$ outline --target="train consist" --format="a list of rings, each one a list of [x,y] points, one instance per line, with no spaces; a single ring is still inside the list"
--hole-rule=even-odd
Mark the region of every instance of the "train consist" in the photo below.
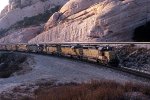
[[[114,53],[114,48],[107,45],[105,46],[95,45],[71,44],[0,44],[0,50],[3,51],[15,51],[24,52],[39,53],[55,55],[61,56],[65,56],[74,58],[87,60],[94,61],[98,62],[98,63],[115,67],[117,67],[119,63],[119,61],[115,52]]]

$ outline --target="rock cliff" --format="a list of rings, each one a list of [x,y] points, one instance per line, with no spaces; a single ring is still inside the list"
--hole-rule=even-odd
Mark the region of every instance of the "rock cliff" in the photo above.
[[[7,8],[9,10],[5,10],[5,13],[4,11],[2,16],[1,14],[0,23],[0,29],[7,29],[12,25],[19,21],[23,20],[26,17],[30,17],[35,16],[39,14],[43,13],[47,10],[57,5],[62,5],[67,1],[65,0],[9,0],[9,4]]]
[[[28,42],[29,40],[33,38],[41,32],[43,31],[43,25],[54,12],[59,10],[60,6],[61,6],[67,2],[69,0],[9,0],[9,5],[8,5],[1,11],[0,16],[0,43],[20,43]]]
[[[22,28],[20,29],[12,30],[7,33],[8,35],[5,36],[0,39],[0,43],[26,43],[33,38],[43,31],[43,27],[41,26],[38,26],[34,27]]]
[[[102,41],[105,42],[110,41],[108,42],[118,41],[116,42],[125,41],[133,41],[137,36],[133,36],[134,31],[137,27],[142,26],[146,24],[148,27],[150,20],[150,0],[9,0],[9,5],[5,7],[5,9],[1,12],[0,17],[0,33],[6,33],[4,35],[0,34],[0,42],[4,42],[4,40],[11,39],[11,36],[15,33],[21,30],[25,30],[29,27],[40,27],[42,30],[44,26],[44,30],[38,31],[42,33],[35,33],[38,35],[34,35],[27,41],[30,43],[53,42],[98,42]],[[59,5],[61,5],[61,9],[59,11],[54,8]],[[138,35],[145,34],[142,30],[142,33],[138,33]],[[143,35],[141,36],[145,36],[149,37],[149,35]],[[143,38],[137,37],[143,41]],[[146,34],[149,32],[147,30]],[[5,32],[9,30],[9,32]],[[15,30],[14,28],[15,25]],[[147,29],[149,28],[144,28]],[[22,32],[25,33],[27,32]],[[15,39],[18,40],[20,39]],[[15,31],[16,28],[16,32]]]
[[[133,31],[138,27],[145,24],[149,21],[150,21],[150,0],[70,0],[61,8],[59,12],[54,13],[54,14],[48,21],[45,26],[45,31],[30,41],[29,42],[29,43],[50,42],[63,42],[61,41],[70,42],[76,42],[80,41],[80,42],[101,41],[132,41]]]

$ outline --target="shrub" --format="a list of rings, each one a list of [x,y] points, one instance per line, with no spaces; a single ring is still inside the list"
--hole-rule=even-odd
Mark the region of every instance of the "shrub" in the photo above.
[[[93,81],[89,83],[84,83],[76,85],[73,84],[69,85],[64,85],[52,87],[47,88],[43,88],[37,91],[36,93],[35,100],[123,100],[127,97],[125,97],[125,93],[132,92],[140,92],[144,94],[142,95],[146,95],[150,96],[150,87],[148,86],[138,85],[130,83],[127,83],[123,85],[112,81]]]
[[[0,54],[0,78],[8,78],[9,77],[14,73],[20,70],[22,70],[22,66],[21,68],[20,65],[21,64],[25,61],[26,61],[27,57],[24,55],[17,55],[13,53],[4,53]]]

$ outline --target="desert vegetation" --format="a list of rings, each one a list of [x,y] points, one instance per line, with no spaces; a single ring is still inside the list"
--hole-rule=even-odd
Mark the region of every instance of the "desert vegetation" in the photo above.
[[[35,100],[128,100],[132,98],[132,99],[137,100],[146,99],[150,98],[150,87],[140,85],[136,85],[131,83],[127,83],[123,85],[119,83],[117,83],[113,81],[108,81],[104,80],[102,81],[93,81],[89,83],[84,83],[80,84],[72,83],[64,85],[55,86],[51,87],[42,87],[38,89],[35,93]]]
[[[6,78],[10,77],[13,73],[17,72],[23,69],[22,66],[20,66],[22,63],[26,61],[27,57],[25,55],[12,53],[0,53],[0,78]]]
[[[53,85],[56,83],[50,82],[42,83],[35,84],[39,86],[38,90],[37,88],[32,94],[31,90],[32,91],[34,87],[33,86],[29,87],[27,87],[23,86],[23,88],[18,86],[19,87],[14,88],[11,93],[7,94],[3,93],[4,94],[0,94],[0,99],[5,100],[13,100],[11,99],[15,98],[15,100],[149,100],[150,96],[150,86],[137,84],[129,83],[131,82],[123,84],[115,82],[115,81],[102,80],[100,81],[92,81],[88,83],[80,83],[82,84],[74,83],[70,83]]]

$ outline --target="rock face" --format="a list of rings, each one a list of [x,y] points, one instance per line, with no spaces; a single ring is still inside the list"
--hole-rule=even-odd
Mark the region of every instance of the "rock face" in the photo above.
[[[57,5],[62,5],[68,0],[60,0],[62,1],[58,0],[9,0],[9,4],[7,8],[5,9],[8,9],[4,11],[0,18],[0,30],[3,29],[7,29],[12,25],[19,21],[23,20],[26,17],[30,17],[35,16],[39,14],[43,13],[47,10]]]
[[[147,22],[150,21],[150,0],[70,0],[62,7],[60,11],[55,13],[49,20],[45,26],[45,32],[42,33],[30,41],[29,42],[29,43],[50,42],[76,42],[80,41],[81,42],[102,41],[132,41],[131,39],[133,34],[132,34],[135,28],[139,26],[143,25]]]
[[[42,0],[9,0],[9,10],[12,10],[18,8],[22,8],[28,6],[29,6],[38,2]]]
[[[37,27],[32,27],[24,28],[12,31],[11,31],[8,33],[6,34],[9,34],[0,39],[0,43],[26,43],[31,39],[38,35],[39,34],[43,31],[43,26],[35,26]]]
[[[8,10],[8,4],[0,13],[0,19],[7,14]]]

